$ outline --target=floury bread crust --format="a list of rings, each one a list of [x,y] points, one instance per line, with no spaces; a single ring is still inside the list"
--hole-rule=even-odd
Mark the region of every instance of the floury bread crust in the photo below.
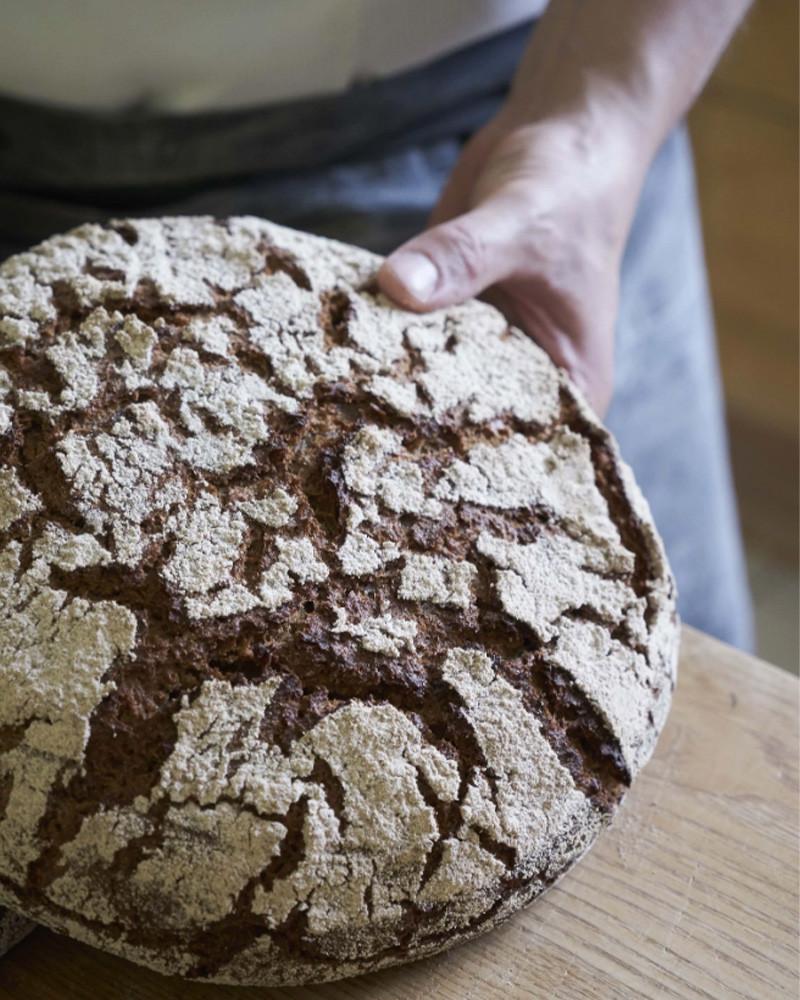
[[[166,972],[233,983],[284,984],[336,978],[430,954],[495,925],[552,883],[592,842],[647,759],[664,722],[674,681],[677,635],[672,581],[646,506],[610,439],[541,350],[479,302],[421,317],[391,308],[372,285],[378,257],[252,219],[183,218],[85,226],[4,263],[0,277],[0,901],[48,926]]]

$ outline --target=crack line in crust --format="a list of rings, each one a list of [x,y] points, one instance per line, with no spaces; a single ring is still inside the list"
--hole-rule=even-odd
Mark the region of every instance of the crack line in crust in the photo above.
[[[252,912],[252,905],[257,887],[269,893],[275,883],[290,876],[298,867],[305,856],[304,824],[308,809],[308,797],[303,795],[291,805],[283,821],[287,829],[278,851],[263,871],[249,881],[238,895],[230,914],[207,926],[187,943],[187,949],[201,958],[186,974],[191,978],[208,978],[259,937],[266,934],[289,954],[293,951],[290,943],[291,931],[288,919],[277,928],[271,929],[266,925],[264,917]]]

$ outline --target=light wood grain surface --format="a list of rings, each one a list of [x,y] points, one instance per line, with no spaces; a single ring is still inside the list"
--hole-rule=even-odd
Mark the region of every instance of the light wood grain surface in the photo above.
[[[213,987],[171,980],[39,929],[0,962],[0,1000],[280,1000],[513,1000],[535,997],[571,1000],[626,997],[793,998],[798,995],[798,890],[797,679],[686,628],[683,639],[679,682],[670,718],[652,761],[638,780],[611,829],[586,858],[544,897],[494,932],[439,957],[402,968],[326,986],[285,990]]]

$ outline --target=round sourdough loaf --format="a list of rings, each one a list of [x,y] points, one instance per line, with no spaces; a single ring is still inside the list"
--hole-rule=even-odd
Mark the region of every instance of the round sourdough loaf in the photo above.
[[[423,316],[399,311],[375,290],[373,254],[253,219],[180,218],[87,225],[9,260],[0,269],[0,902],[55,929],[165,972],[232,983],[285,984],[336,978],[428,955],[494,926],[552,884],[589,846],[650,754],[667,713],[675,672],[677,632],[673,585],[649,512],[610,438],[543,352],[487,305],[475,302]]]

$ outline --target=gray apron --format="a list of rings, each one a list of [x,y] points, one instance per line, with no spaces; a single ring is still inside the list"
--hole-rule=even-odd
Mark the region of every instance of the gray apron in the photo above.
[[[243,111],[174,116],[137,108],[121,113],[88,113],[51,108],[0,97],[0,258],[82,222],[123,215],[250,214],[386,252],[420,230],[466,138],[498,109],[531,29],[529,24],[470,46],[426,66],[382,80],[356,85],[344,94],[282,103]],[[751,614],[730,475],[715,348],[688,138],[682,127],[668,138],[651,167],[623,261],[615,397],[607,420],[650,503],[677,579],[683,620],[745,649],[752,641]]]

